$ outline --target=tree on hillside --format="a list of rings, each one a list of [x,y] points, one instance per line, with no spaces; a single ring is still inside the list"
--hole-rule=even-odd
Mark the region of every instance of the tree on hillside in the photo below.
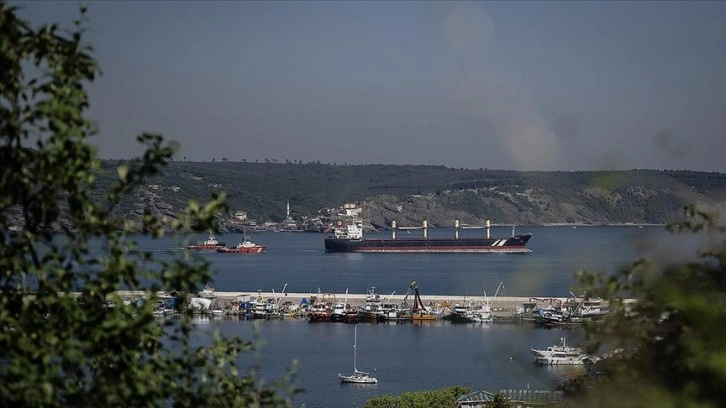
[[[510,398],[503,394],[499,392],[494,395],[493,400],[488,404],[488,408],[515,408],[514,402],[512,402]]]
[[[596,364],[592,374],[596,380],[591,387],[576,387],[587,391],[580,394],[577,406],[600,407],[723,407],[726,384],[726,263],[726,228],[717,222],[716,218],[689,205],[686,207],[687,219],[670,227],[673,232],[684,235],[697,233],[709,240],[696,260],[667,263],[664,259],[638,261],[618,275],[607,277],[601,274],[583,273],[581,277],[583,284],[590,295],[609,299],[613,312],[603,324],[588,326],[587,331],[594,348],[602,344],[615,351],[609,357]],[[697,238],[684,236],[684,242]],[[626,302],[630,298],[638,299],[634,303]]]
[[[455,408],[457,399],[461,396],[472,392],[470,388],[459,386],[452,386],[438,390],[426,390],[414,392],[407,392],[398,396],[386,395],[369,399],[364,408],[426,408],[435,407],[446,408],[448,407]]]
[[[141,159],[117,165],[115,178],[103,195],[103,203],[92,200],[100,160],[87,139],[95,133],[94,124],[83,115],[89,103],[84,86],[98,75],[97,65],[83,41],[83,9],[71,32],[64,32],[55,24],[35,29],[17,16],[17,9],[0,1],[0,220],[0,326],[0,400],[4,406],[61,407],[106,407],[289,406],[293,391],[287,381],[261,383],[253,369],[243,374],[237,364],[237,353],[255,351],[252,343],[236,338],[216,338],[211,345],[193,348],[190,343],[191,323],[186,316],[163,327],[152,315],[157,290],[177,290],[181,299],[210,280],[208,265],[187,255],[161,261],[138,249],[130,233],[136,227],[112,215],[114,207],[147,177],[158,173],[177,148],[158,135],[144,133],[137,139],[148,148]],[[213,229],[215,214],[225,209],[223,193],[204,204],[192,200],[175,218],[158,218],[145,211],[140,227],[141,232],[158,240],[166,234]],[[121,288],[146,291],[146,301],[139,307],[125,304],[116,293]],[[88,247],[90,241],[101,242],[106,251],[94,252]],[[22,230],[8,232],[8,227],[21,221]]]

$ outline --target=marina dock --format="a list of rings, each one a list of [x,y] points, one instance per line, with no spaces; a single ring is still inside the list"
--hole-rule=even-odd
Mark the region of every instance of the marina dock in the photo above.
[[[469,302],[476,303],[482,303],[489,302],[493,316],[498,319],[505,319],[514,315],[516,310],[526,304],[535,304],[537,308],[560,304],[568,301],[567,297],[527,296],[478,296],[444,295],[437,294],[431,295],[421,294],[421,300],[427,305],[440,305],[453,307],[455,305]],[[370,294],[352,293],[328,293],[324,292],[296,293],[283,293],[268,291],[254,291],[225,292],[214,291],[212,296],[227,302],[240,301],[248,301],[259,296],[266,299],[278,299],[282,302],[289,302],[296,305],[301,303],[305,299],[308,303],[314,300],[339,301],[344,301],[347,295],[347,301],[353,308],[364,305],[366,298]],[[380,299],[401,304],[406,294],[388,294],[378,293]],[[135,299],[143,295],[143,292],[121,291],[120,296]],[[409,295],[408,303],[413,302],[413,295]]]

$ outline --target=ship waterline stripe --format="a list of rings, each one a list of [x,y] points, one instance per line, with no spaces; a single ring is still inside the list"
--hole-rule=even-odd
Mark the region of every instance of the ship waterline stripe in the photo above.
[[[490,252],[497,253],[525,253],[533,252],[525,247],[531,237],[531,233],[525,235],[518,235],[506,238],[468,238],[462,239],[436,238],[387,240],[383,239],[338,239],[330,237],[325,238],[325,252],[391,253],[486,253]]]
[[[417,247],[400,247],[396,248],[374,247],[358,248],[346,250],[345,252],[370,253],[524,253],[533,252],[529,249],[522,246],[498,246],[494,248],[490,246],[485,246],[483,247],[455,248]]]

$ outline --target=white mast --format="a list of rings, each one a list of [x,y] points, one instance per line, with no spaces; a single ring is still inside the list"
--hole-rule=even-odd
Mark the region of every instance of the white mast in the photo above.
[[[354,326],[354,346],[353,344],[354,352],[354,374],[358,372],[356,362],[357,364],[357,350],[356,346],[357,342],[357,326],[358,325]]]

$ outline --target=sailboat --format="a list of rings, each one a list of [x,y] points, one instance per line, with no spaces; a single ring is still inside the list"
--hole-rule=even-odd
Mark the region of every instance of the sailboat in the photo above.
[[[354,346],[353,344],[354,356],[353,360],[354,371],[352,375],[343,375],[338,373],[339,380],[343,383],[375,384],[378,382],[376,378],[370,376],[369,373],[357,370],[357,326],[355,326],[354,335]]]

